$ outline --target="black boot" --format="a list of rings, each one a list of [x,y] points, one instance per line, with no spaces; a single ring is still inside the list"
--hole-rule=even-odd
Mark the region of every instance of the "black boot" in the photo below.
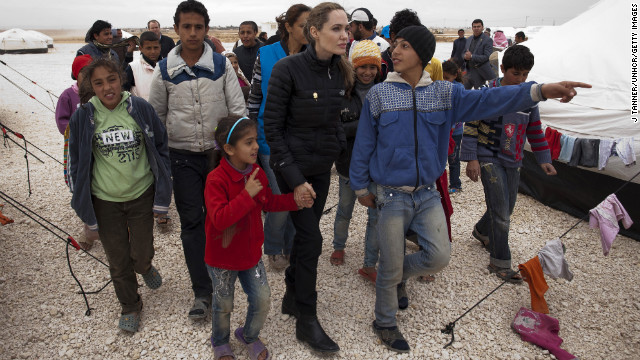
[[[299,312],[296,305],[294,291],[287,288],[282,301],[281,313],[289,315],[296,317],[294,318],[299,318]]]
[[[315,351],[326,353],[334,353],[340,350],[339,346],[324,332],[318,320],[317,316],[313,315],[301,315],[296,322],[296,338],[301,341],[306,343]]]

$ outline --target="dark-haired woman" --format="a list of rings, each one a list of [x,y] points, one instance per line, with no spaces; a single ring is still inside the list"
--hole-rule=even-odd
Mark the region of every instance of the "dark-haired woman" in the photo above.
[[[270,165],[270,148],[265,139],[264,126],[264,113],[267,95],[267,88],[273,67],[280,59],[303,51],[308,43],[304,33],[304,27],[311,8],[303,4],[295,4],[290,7],[286,13],[276,18],[280,32],[283,37],[281,41],[260,48],[255,64],[248,103],[249,117],[257,121],[258,125],[259,161],[266,174],[273,193],[277,195],[281,193],[276,180],[274,172]],[[270,268],[274,270],[282,270],[287,266],[293,244],[293,238],[295,234],[295,229],[287,212],[274,212],[266,214],[264,226],[265,239],[264,244],[264,251],[268,258]]]

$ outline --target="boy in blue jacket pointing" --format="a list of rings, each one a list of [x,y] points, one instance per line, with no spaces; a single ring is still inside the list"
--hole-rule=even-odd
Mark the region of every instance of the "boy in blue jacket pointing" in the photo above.
[[[450,128],[455,123],[494,117],[528,108],[548,98],[560,98],[564,102],[570,101],[576,94],[574,87],[590,87],[590,85],[576,82],[564,82],[549,84],[524,83],[516,86],[477,90],[465,90],[462,86],[443,81],[433,82],[423,70],[435,51],[435,37],[423,26],[409,26],[397,34],[392,58],[395,72],[389,74],[386,81],[373,87],[367,95],[360,117],[350,169],[351,184],[361,205],[378,208],[377,234],[380,241],[380,259],[377,279],[374,330],[385,346],[396,352],[410,352],[410,347],[398,329],[395,316],[398,308],[405,309],[409,305],[404,282],[410,277],[437,273],[449,263],[450,254],[447,227],[439,195],[434,183],[445,169]],[[417,233],[422,251],[404,256],[404,234],[410,229]]]

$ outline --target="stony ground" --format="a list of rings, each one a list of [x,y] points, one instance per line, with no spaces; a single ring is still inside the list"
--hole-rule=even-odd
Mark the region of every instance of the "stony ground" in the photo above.
[[[164,277],[164,285],[156,291],[140,287],[144,305],[142,326],[138,333],[130,335],[117,330],[119,307],[111,284],[99,294],[87,296],[93,313],[85,317],[85,303],[68,269],[64,242],[7,204],[2,212],[15,219],[15,223],[0,229],[0,358],[152,359],[213,358],[209,342],[211,321],[193,322],[186,317],[192,296],[179,236],[178,216],[173,206],[170,213],[175,222],[169,233],[156,232],[156,265]],[[518,308],[531,306],[527,285],[505,285],[456,324],[456,342],[449,349],[442,349],[450,338],[439,331],[501,283],[487,271],[488,255],[470,234],[473,225],[484,212],[482,186],[463,177],[464,191],[454,196],[453,236],[451,264],[429,285],[411,280],[408,285],[410,308],[398,313],[399,326],[413,348],[411,354],[397,355],[380,346],[372,330],[375,288],[355,274],[363,260],[363,239],[366,218],[364,208],[356,206],[347,247],[346,264],[338,267],[329,264],[335,209],[322,218],[321,225],[325,241],[318,271],[318,315],[326,330],[340,345],[342,350],[335,358],[358,359],[553,359],[547,351],[523,341],[509,327]],[[564,339],[563,348],[583,359],[637,359],[640,348],[640,298],[637,285],[640,275],[640,243],[619,235],[608,257],[602,255],[598,230],[591,230],[584,221],[564,238],[568,260],[575,277],[572,282],[548,280],[549,288],[545,296],[552,316],[560,320],[560,336]],[[61,165],[29,146],[45,163],[29,158],[32,195],[28,196],[24,151],[12,144],[0,148],[0,190],[39,214],[76,238],[81,239],[81,224],[68,205],[71,197],[63,181]],[[62,138],[56,129],[53,114],[2,79],[0,83],[0,121],[58,159],[62,160]],[[564,233],[577,219],[546,207],[520,194],[512,219],[511,246],[514,264],[525,262],[537,254],[547,241]],[[295,319],[279,314],[280,301],[284,291],[283,272],[268,271],[272,295],[272,308],[261,337],[277,359],[311,359],[319,357],[295,339]],[[87,256],[72,249],[70,259],[74,272],[87,291],[99,289],[109,278],[108,269]],[[69,86],[67,58],[39,70],[41,84],[57,93]],[[232,316],[232,327],[241,326],[246,312],[246,297],[238,285],[236,289],[236,310]],[[0,57],[22,71],[33,69],[30,58]],[[334,173],[327,208],[337,202],[337,179]],[[248,359],[247,351],[233,338],[231,344],[239,359]],[[106,261],[99,241],[90,253]],[[48,72],[65,74],[64,78],[46,76]],[[2,68],[2,73],[15,79],[15,74]],[[410,243],[408,251],[418,250]]]

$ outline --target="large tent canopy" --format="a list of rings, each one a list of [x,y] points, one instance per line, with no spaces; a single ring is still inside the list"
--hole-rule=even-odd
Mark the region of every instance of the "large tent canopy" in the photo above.
[[[46,40],[36,35],[21,29],[11,29],[0,33],[0,54],[11,53],[46,53],[48,49]]]

